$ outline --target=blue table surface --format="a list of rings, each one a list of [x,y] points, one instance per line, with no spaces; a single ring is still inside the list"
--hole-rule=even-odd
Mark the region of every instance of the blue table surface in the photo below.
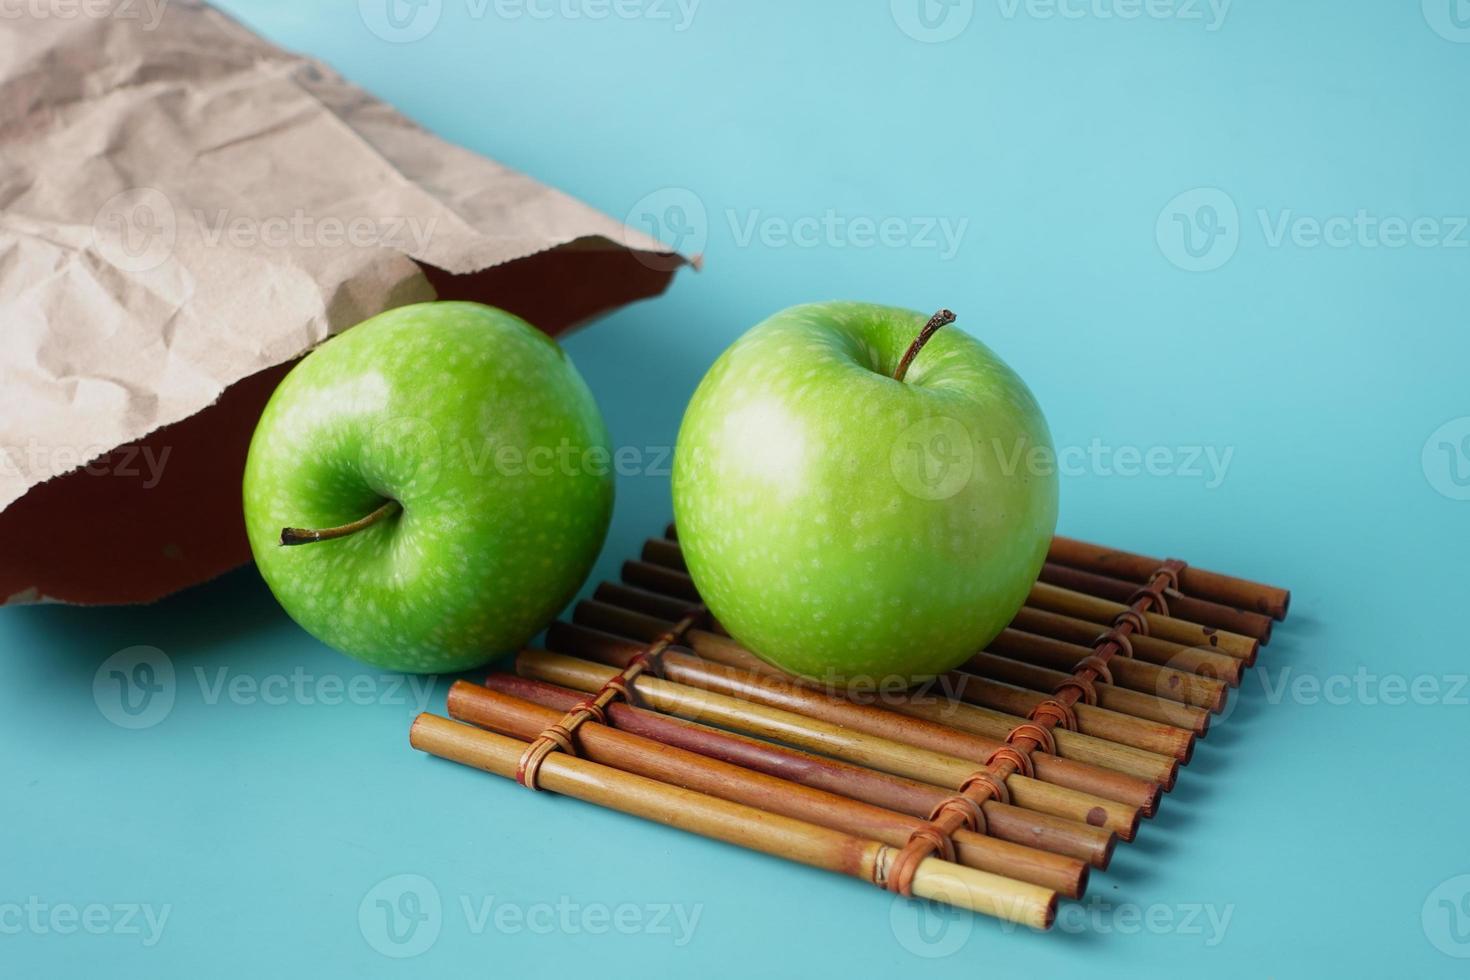
[[[666,296],[621,311],[567,341],[621,445],[648,450],[646,472],[620,479],[614,524],[592,582],[609,577],[670,514],[666,468],[657,462],[703,369],[743,330],[790,303],[841,296],[955,311],[1030,382],[1064,450],[1062,532],[1293,587],[1293,612],[1154,820],[1047,935],[894,900],[866,884],[741,851],[424,757],[407,747],[407,723],[420,708],[442,709],[447,680],[386,678],[320,646],[291,623],[250,568],[147,608],[0,610],[0,716],[8,732],[0,807],[0,974],[7,976],[565,976],[575,966],[603,975],[1015,976],[1020,975],[1465,975],[1470,949],[1465,608],[1470,517],[1470,332],[1467,328],[1470,11],[1462,0],[1367,4],[1094,0],[783,2],[776,0],[430,0],[390,21],[381,1],[232,0],[224,6],[275,41],[321,58],[433,130],[707,254],[704,272],[681,274]],[[132,646],[156,647],[174,669],[173,699],[154,717],[121,716],[101,665]]]

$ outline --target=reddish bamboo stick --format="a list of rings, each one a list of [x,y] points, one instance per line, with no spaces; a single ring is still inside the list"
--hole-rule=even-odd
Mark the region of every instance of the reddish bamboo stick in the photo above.
[[[1177,618],[1151,612],[1143,614],[1149,625],[1148,635],[1190,646],[1213,648],[1253,663],[1259,651],[1259,641],[1253,638],[1193,623]],[[1106,626],[1130,607],[1125,604],[1065,589],[1039,581],[1033,586],[1026,605],[1085,619]]]
[[[709,727],[614,701],[608,708],[608,717],[618,729],[749,769],[842,795],[890,810],[926,819],[953,793],[939,787]],[[1097,868],[1106,869],[1117,837],[1108,830],[987,799],[982,807],[990,836],[1083,860]],[[512,674],[496,673],[486,679],[485,686],[565,713],[586,697],[579,692]]]
[[[1215,602],[1268,615],[1279,621],[1285,618],[1290,604],[1290,591],[1189,566],[1180,575],[1180,587],[1184,593]],[[1052,542],[1049,556],[1052,561],[1099,574],[1109,575],[1140,583],[1145,582],[1162,562],[1150,557],[1091,544],[1058,535]]]
[[[982,707],[935,696],[935,690],[949,692],[944,685],[924,685],[914,691],[882,690],[881,706],[893,712],[946,725],[981,736],[1003,741],[1015,726],[1029,720],[1022,716],[1007,715]],[[1088,734],[1058,729],[1053,734],[1059,756],[1121,772],[1171,788],[1177,776],[1178,760],[1174,755]],[[784,682],[840,697],[851,695],[828,691],[818,682],[791,677],[756,657],[732,639],[707,632],[690,630],[685,638],[702,657],[728,667],[772,677]],[[594,600],[579,603],[573,613],[573,622],[622,636],[651,641],[669,629],[671,622]],[[955,674],[954,682],[963,683],[973,675]],[[1189,742],[1193,738],[1186,732],[1181,732]]]
[[[577,727],[575,736],[579,755],[594,762],[684,788],[891,845],[902,847],[926,821],[659,743],[588,720]],[[1087,864],[961,828],[953,836],[956,861],[967,866],[1058,891],[1070,898],[1079,898],[1086,886]],[[450,716],[528,742],[562,719],[564,714],[463,680],[452,685],[446,703]]]
[[[1130,637],[1134,657],[1138,660],[1221,680],[1231,687],[1238,686],[1249,661],[1203,647],[1193,647],[1149,636],[1133,633]],[[1033,607],[1023,607],[1009,625],[1013,629],[1091,647],[1105,628],[1097,623]]]
[[[1211,626],[1252,637],[1264,644],[1269,642],[1274,621],[1269,616],[1186,595],[1168,597],[1170,614],[1202,625]],[[1120,602],[1128,602],[1140,584],[1049,561],[1043,565],[1040,580],[1065,588]]]
[[[653,709],[799,747],[955,790],[978,768],[973,761],[874,736],[792,712],[761,705],[644,675],[633,684],[639,698]],[[1033,778],[1013,774],[1005,781],[1014,805],[1107,828],[1126,841],[1135,838],[1141,814],[1141,808]],[[525,676],[586,691],[597,690],[618,672],[612,667],[545,651],[526,650],[517,657],[516,671]]]
[[[631,774],[562,753],[554,753],[541,765],[540,784],[545,789],[708,837],[872,882],[884,881],[899,853],[891,846]],[[1045,930],[1054,922],[1057,899],[1056,891],[932,858],[920,862],[913,879],[913,894]],[[410,742],[418,750],[506,777],[512,777],[527,743],[428,714],[420,714],[411,728]]]

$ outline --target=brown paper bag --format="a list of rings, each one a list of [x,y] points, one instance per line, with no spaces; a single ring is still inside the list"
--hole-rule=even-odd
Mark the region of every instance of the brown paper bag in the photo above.
[[[126,14],[138,6],[123,2],[101,17],[96,5],[58,0],[0,20],[0,602],[120,603],[148,601],[226,571],[250,558],[240,516],[239,483],[248,441],[263,403],[293,361],[329,335],[390,307],[436,298],[474,299],[507,308],[554,335],[622,304],[660,293],[682,260],[663,245],[542,184],[430,134],[316,62],[282,51],[202,2],[172,0],[155,20]]]

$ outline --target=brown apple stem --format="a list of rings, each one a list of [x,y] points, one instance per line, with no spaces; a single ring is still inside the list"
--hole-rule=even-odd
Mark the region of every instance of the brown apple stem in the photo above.
[[[323,529],[311,529],[288,527],[282,529],[280,539],[281,546],[290,546],[306,544],[349,536],[401,511],[400,503],[394,500],[390,500],[365,516],[350,523],[335,527]]]
[[[948,309],[940,309],[926,324],[904,354],[893,376],[896,381],[902,382],[911,364],[925,345],[939,329],[956,321],[956,315]]]

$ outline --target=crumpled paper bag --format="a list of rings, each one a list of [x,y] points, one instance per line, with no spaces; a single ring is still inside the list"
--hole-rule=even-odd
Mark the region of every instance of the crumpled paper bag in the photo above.
[[[436,298],[476,299],[512,310],[554,335],[621,304],[661,292],[682,260],[661,244],[549,187],[432,135],[315,61],[282,51],[203,2],[175,0],[160,9],[122,0],[100,15],[97,0],[31,1],[0,21],[0,602],[122,603],[148,601],[216,575],[249,559],[240,513],[239,482],[249,438],[264,401],[293,361],[329,335],[390,307]]]

